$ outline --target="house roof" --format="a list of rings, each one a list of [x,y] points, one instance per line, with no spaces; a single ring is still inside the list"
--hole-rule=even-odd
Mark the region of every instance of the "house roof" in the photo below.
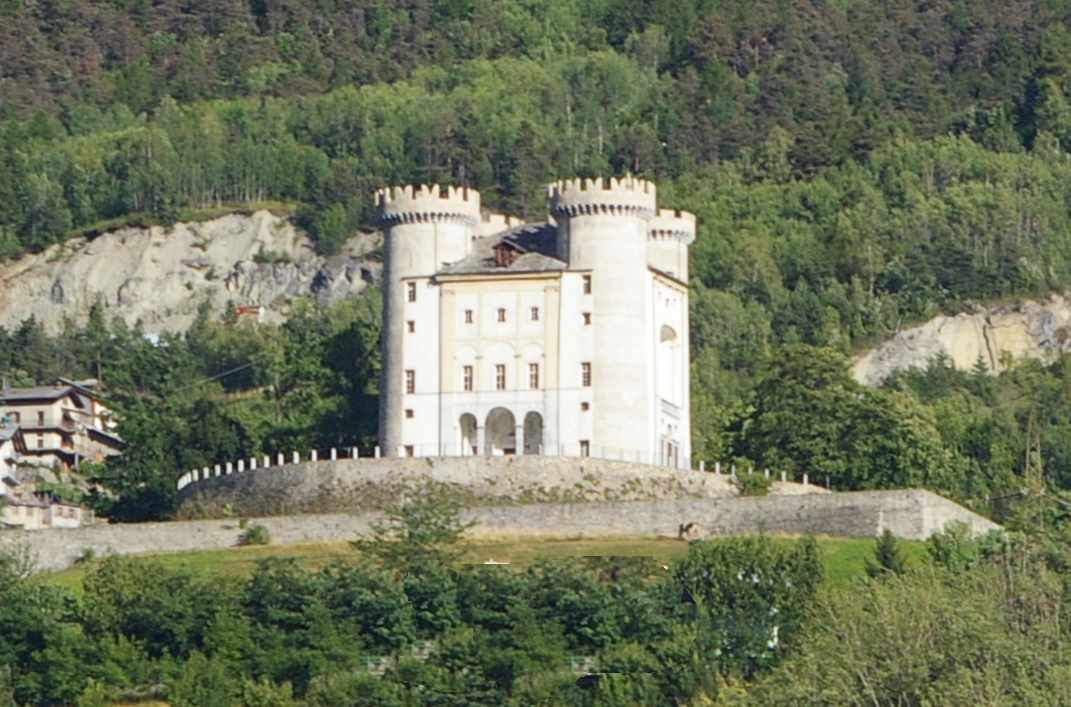
[[[21,388],[11,388],[4,392],[0,391],[0,403],[15,404],[37,401],[53,401],[70,396],[78,407],[87,407],[89,400],[98,397],[97,393],[89,389],[89,384],[96,385],[96,380],[73,382],[59,377],[52,385]]]
[[[462,274],[553,271],[566,269],[568,264],[556,257],[556,227],[548,222],[522,225],[494,235],[477,239],[473,242],[471,252],[463,259],[439,270],[439,274]],[[505,245],[521,253],[508,266],[496,266],[494,255],[495,246]]]

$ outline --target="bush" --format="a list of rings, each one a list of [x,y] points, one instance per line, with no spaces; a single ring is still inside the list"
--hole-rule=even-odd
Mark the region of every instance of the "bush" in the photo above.
[[[738,489],[741,496],[763,496],[768,494],[771,484],[771,479],[762,474],[749,473],[738,474],[734,482]]]
[[[256,523],[252,523],[247,525],[244,531],[240,536],[238,544],[242,546],[257,545],[268,545],[271,541],[270,533],[267,527]]]

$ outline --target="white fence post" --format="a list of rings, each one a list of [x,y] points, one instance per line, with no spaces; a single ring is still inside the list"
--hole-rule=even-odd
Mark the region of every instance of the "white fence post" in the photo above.
[[[337,452],[336,448],[332,447],[330,450],[330,459],[333,461],[337,460]]]
[[[295,451],[293,451],[292,456],[292,464],[296,464],[300,463],[300,457],[299,452]]]
[[[310,451],[310,461],[313,462],[317,462],[318,460],[318,450],[314,449]]]

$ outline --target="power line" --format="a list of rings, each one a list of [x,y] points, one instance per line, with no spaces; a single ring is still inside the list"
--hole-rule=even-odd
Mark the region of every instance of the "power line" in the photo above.
[[[171,392],[171,396],[181,392],[218,379],[253,366],[270,358],[271,354],[262,356],[243,365],[213,376],[179,388]]]

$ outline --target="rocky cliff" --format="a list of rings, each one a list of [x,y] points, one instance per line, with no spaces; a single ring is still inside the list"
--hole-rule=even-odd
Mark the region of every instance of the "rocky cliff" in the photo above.
[[[176,224],[171,228],[122,228],[91,239],[75,239],[0,267],[0,326],[11,328],[32,314],[52,331],[57,329],[65,316],[83,317],[97,297],[105,304],[109,316],[119,316],[131,324],[141,319],[147,332],[182,331],[191,323],[202,300],[210,300],[218,314],[229,301],[239,306],[264,306],[267,321],[282,321],[291,299],[313,297],[329,303],[357,294],[379,277],[380,265],[365,257],[378,243],[376,235],[360,234],[352,237],[338,255],[326,258],[317,254],[308,236],[286,219],[264,210],[247,215],[231,214],[205,222]]]
[[[934,358],[944,353],[957,368],[970,369],[980,360],[989,372],[999,372],[1008,361],[1027,357],[1046,360],[1071,347],[1071,294],[1050,297],[1046,302],[1026,301],[1016,305],[999,305],[953,316],[939,316],[921,325],[903,330],[872,349],[856,357],[853,363],[852,373],[856,380],[867,385],[878,385],[893,372],[914,367],[924,367]]]

